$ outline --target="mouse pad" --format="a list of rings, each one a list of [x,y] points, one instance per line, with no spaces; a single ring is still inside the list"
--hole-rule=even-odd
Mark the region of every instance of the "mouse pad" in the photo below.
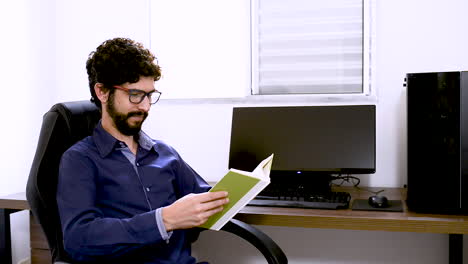
[[[403,212],[403,205],[401,200],[389,200],[389,207],[385,208],[375,208],[370,206],[367,199],[357,199],[353,201],[352,210],[374,211],[378,211],[397,212]]]

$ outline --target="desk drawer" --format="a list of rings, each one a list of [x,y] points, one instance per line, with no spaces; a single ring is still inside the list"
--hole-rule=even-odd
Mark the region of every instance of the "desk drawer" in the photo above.
[[[49,246],[46,239],[45,234],[44,234],[42,229],[38,223],[35,220],[31,212],[30,215],[30,238],[31,248],[44,249],[45,249],[49,250]]]
[[[31,212],[30,215],[30,236],[31,258],[31,264],[49,264],[52,262],[52,258],[46,238],[39,224],[35,220]]]
[[[52,263],[52,260],[51,255],[49,250],[43,249],[39,249],[31,248],[31,264],[48,264]]]

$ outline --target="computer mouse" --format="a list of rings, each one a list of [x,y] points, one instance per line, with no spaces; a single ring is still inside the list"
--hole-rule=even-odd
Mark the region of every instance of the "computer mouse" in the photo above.
[[[388,198],[384,196],[378,195],[373,195],[375,196],[371,196],[368,198],[368,202],[371,207],[378,208],[384,208],[389,207],[389,205]]]

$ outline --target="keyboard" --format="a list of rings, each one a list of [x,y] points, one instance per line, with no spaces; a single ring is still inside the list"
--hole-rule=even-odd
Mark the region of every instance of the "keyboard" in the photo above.
[[[296,196],[273,196],[259,195],[248,203],[249,206],[281,207],[296,208],[326,209],[330,209],[334,210],[341,209],[348,209],[351,198],[350,194],[346,192],[326,192],[328,193],[316,194],[308,195],[300,197]]]

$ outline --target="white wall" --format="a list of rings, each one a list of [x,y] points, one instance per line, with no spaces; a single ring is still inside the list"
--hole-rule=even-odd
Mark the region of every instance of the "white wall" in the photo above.
[[[91,97],[89,92],[87,75],[86,70],[86,61],[90,52],[96,49],[104,40],[116,37],[129,37],[149,47],[149,14],[148,10],[149,4],[148,0],[135,0],[131,1],[125,0],[101,0],[97,1],[89,0],[79,0],[55,1],[56,5],[56,24],[55,22],[56,34],[54,37],[56,40],[56,80],[55,84],[56,92],[53,100],[60,101],[87,100]]]
[[[0,195],[25,191],[26,183],[41,123],[42,114],[50,105],[53,101],[54,91],[54,48],[55,43],[53,26],[55,21],[53,19],[55,14],[53,1],[19,0],[15,1],[0,1],[0,72],[2,99],[0,110],[2,117],[0,136],[3,140],[0,152]],[[11,219],[13,232],[12,241],[13,253],[15,262],[25,258],[29,256],[29,229],[27,212],[20,212],[12,215]]]
[[[167,24],[164,19],[158,20],[164,30],[159,31],[149,19],[149,7],[153,9],[163,2],[146,0],[130,1],[92,0],[48,1],[19,0],[0,3],[1,55],[0,71],[4,94],[10,89],[21,94],[16,101],[6,100],[16,96],[5,96],[0,106],[5,118],[0,133],[5,140],[0,155],[0,195],[23,191],[34,152],[42,114],[55,101],[81,100],[89,98],[85,68],[85,62],[89,52],[105,39],[116,36],[128,36],[154,48],[158,47],[157,39],[164,43],[155,53],[166,51],[171,55],[178,54],[178,49],[184,54],[204,41],[216,41],[220,33],[216,27],[204,27],[195,46],[189,41],[174,43],[173,51],[166,40],[175,38],[173,34],[185,35],[183,24],[174,24],[177,19],[183,20],[187,12],[203,17],[227,18],[231,26],[236,18],[239,25],[245,25],[245,17],[248,0],[226,1],[226,6],[230,6],[229,15],[212,15],[222,9],[211,8],[209,0],[199,1],[197,5],[188,5],[182,0],[177,1],[182,11],[174,14]],[[406,183],[406,126],[405,91],[402,85],[406,72],[464,70],[468,68],[468,53],[464,52],[468,44],[468,37],[463,33],[468,25],[468,17],[462,12],[468,9],[468,2],[461,0],[395,0],[391,1],[377,1],[376,58],[377,116],[377,174],[362,178],[363,185],[399,187]],[[261,226],[285,251],[292,263],[446,263],[448,258],[448,235],[430,234],[312,229]],[[154,107],[144,129],[152,135],[165,140],[176,147],[190,164],[208,180],[215,180],[226,172],[231,113],[233,104],[228,101],[206,101],[164,101]],[[195,246],[196,255],[210,256],[213,263],[264,263],[254,250],[222,233],[206,232]],[[236,26],[236,42],[225,41],[219,42],[239,59],[225,61],[210,57],[210,52],[203,51],[206,60],[200,61],[197,70],[202,76],[210,76],[209,66],[216,60],[220,75],[225,76],[227,68],[240,76],[229,77],[239,85],[244,85],[248,79],[248,55],[245,51],[243,36]],[[14,216],[13,237],[15,262],[27,256],[28,236],[18,231],[27,226],[27,216]],[[170,95],[172,85],[185,86],[195,90],[202,89],[205,83],[186,76],[173,76],[174,83],[168,82],[163,91]],[[169,56],[160,54],[163,70],[175,69]],[[233,247],[232,253],[213,247],[212,239]],[[215,253],[223,254],[243,258],[227,261]],[[156,35],[149,36],[150,24]],[[176,60],[183,63],[183,55]],[[220,34],[225,38],[229,38],[229,34]],[[249,87],[240,87],[241,92]],[[212,56],[220,56],[216,51]],[[219,89],[226,88],[221,83]]]
[[[235,1],[201,0],[194,1],[180,0],[173,1],[159,0],[151,0],[151,27],[154,33],[151,37],[151,47],[163,68],[163,76],[160,83],[164,98],[209,98],[240,97],[245,96],[248,90],[250,79],[249,55],[250,51],[249,18],[249,1]]]

